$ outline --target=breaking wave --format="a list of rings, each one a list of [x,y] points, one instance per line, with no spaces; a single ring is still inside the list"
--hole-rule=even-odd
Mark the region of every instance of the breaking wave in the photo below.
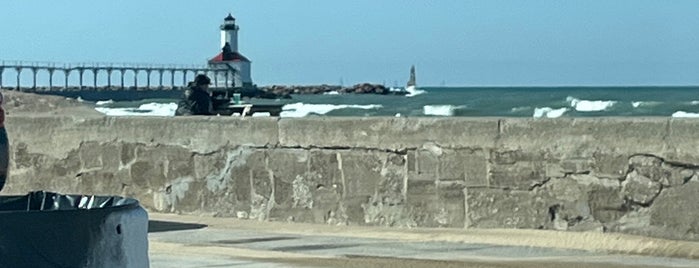
[[[111,100],[101,101],[97,101],[94,105],[101,106],[109,104],[113,104],[114,102],[114,101],[110,99]]]
[[[549,118],[556,118],[560,117],[568,111],[569,109],[565,107],[561,108],[555,109],[548,107],[538,108],[538,107],[534,109],[534,111],[533,118],[543,118],[541,117]]]
[[[456,110],[463,108],[465,108],[465,106],[446,105],[425,105],[423,108],[423,113],[424,115],[445,116],[452,116],[454,115]]]
[[[584,112],[603,111],[608,109],[615,105],[618,101],[604,100],[582,100],[569,96],[566,99],[567,102],[569,102],[571,107],[580,112]]]
[[[322,104],[306,104],[299,102],[300,103],[287,104],[282,107],[281,117],[304,117],[310,114],[314,114],[323,115],[328,113],[334,110],[345,109],[363,109],[367,110],[372,109],[379,109],[383,107],[382,105],[371,104],[369,105],[344,105]]]
[[[675,118],[699,118],[699,113],[693,113],[681,111],[674,112],[671,116]]]
[[[174,116],[176,108],[179,106],[175,103],[149,103],[140,105],[138,108],[114,108],[96,107],[95,110],[109,116]]]
[[[408,92],[409,93],[405,96],[407,97],[411,97],[419,95],[426,93],[426,92],[427,91],[418,89],[414,86],[409,86],[404,90]]]

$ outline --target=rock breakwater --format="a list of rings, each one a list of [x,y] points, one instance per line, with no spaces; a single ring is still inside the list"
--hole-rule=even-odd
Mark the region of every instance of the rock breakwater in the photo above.
[[[273,85],[260,87],[260,89],[266,92],[281,96],[293,94],[331,94],[335,93],[342,94],[360,94],[401,95],[408,94],[404,91],[394,91],[380,84],[362,83],[347,87],[336,85],[293,85],[289,86],[285,85]]]

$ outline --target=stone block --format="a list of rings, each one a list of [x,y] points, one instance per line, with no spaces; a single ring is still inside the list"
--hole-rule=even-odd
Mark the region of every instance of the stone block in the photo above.
[[[406,155],[406,164],[408,168],[408,172],[417,172],[417,160],[416,162],[417,156],[417,152],[414,150],[409,150]]]
[[[573,159],[567,158],[569,159],[562,159],[559,163],[564,173],[573,174],[580,174],[589,173],[594,170],[595,163],[593,159],[589,158],[577,158]]]
[[[333,150],[311,150],[309,153],[310,157],[309,162],[309,171],[317,177],[317,183],[322,185],[324,187],[333,187],[339,189],[342,194],[345,188],[342,176],[338,162],[338,152]]]
[[[278,131],[277,118],[264,118],[260,117],[244,119],[233,117],[188,117],[164,118],[154,117],[142,118],[130,117],[128,118],[110,118],[107,124],[101,124],[103,134],[103,139],[109,140],[116,139],[126,142],[183,146],[200,153],[209,153],[227,146],[264,146],[278,143]]]
[[[622,194],[626,196],[629,199],[635,202],[643,205],[647,205],[653,202],[660,192],[662,188],[661,183],[654,181],[647,177],[641,175],[636,171],[634,170],[627,175],[626,179],[622,183]]]
[[[268,153],[268,165],[270,170],[274,172],[275,179],[281,180],[287,183],[291,183],[299,176],[304,176],[309,170],[308,162],[309,160],[309,156],[308,151],[300,149],[272,149],[267,151]]]
[[[270,213],[274,206],[276,201],[274,199],[275,195],[274,180],[269,170],[252,169],[250,170],[251,186],[251,199],[250,203],[251,205],[249,215],[250,219],[265,220],[269,219]]]
[[[613,178],[623,178],[627,172],[629,168],[628,156],[626,155],[598,152],[593,153],[594,165],[593,171],[595,175],[604,177]]]
[[[422,180],[408,180],[407,191],[407,202],[411,212],[411,216],[418,226],[423,227],[438,227],[440,226],[437,215],[437,212],[441,210],[441,204],[439,204],[437,190],[436,181]]]
[[[670,188],[663,190],[655,200],[650,208],[650,225],[659,227],[667,231],[667,238],[676,239],[691,239],[695,240],[699,239],[699,209],[699,182],[690,182],[682,186]]]
[[[324,223],[333,222],[345,222],[340,207],[340,201],[342,198],[342,189],[335,184],[322,183],[323,178],[317,173],[313,172],[309,172],[305,174],[299,175],[291,182],[286,182],[275,177],[274,183],[275,187],[275,205],[271,212],[270,218],[274,220],[284,220],[298,222]]]
[[[668,134],[664,141],[672,152],[665,155],[661,153],[661,150],[654,153],[670,161],[689,163],[699,163],[699,154],[696,153],[699,146],[699,140],[697,140],[697,129],[699,129],[699,123],[697,120],[690,118],[673,118],[668,119],[669,123]]]
[[[347,216],[347,220],[348,224],[353,225],[367,225],[365,218],[365,211],[363,207],[367,204],[372,203],[372,195],[348,195],[343,198],[342,202],[344,211]],[[375,204],[378,205],[378,203]]]
[[[102,156],[109,153],[102,148],[102,145],[96,142],[85,142],[81,144],[79,151],[79,155],[81,160],[82,168],[86,170],[96,169],[100,169],[103,167],[102,162]]]
[[[584,156],[596,151],[614,151],[624,154],[661,152],[665,150],[665,143],[661,142],[668,133],[667,129],[668,123],[667,119],[653,118],[559,118],[551,120],[509,118],[501,120],[501,133],[499,141],[503,148],[518,149],[525,151],[534,151],[538,150],[547,151],[559,157],[566,155]]]
[[[339,165],[341,173],[345,180],[345,193],[349,196],[369,196],[374,194],[377,186],[383,178],[381,173],[384,163],[385,153],[369,151],[354,150],[352,151],[340,151],[340,161]]]
[[[591,185],[589,191],[588,200],[592,215],[594,219],[606,224],[618,220],[626,214],[625,202],[623,197],[620,192],[620,187],[608,187],[601,185]]]
[[[439,158],[441,154],[441,150],[436,153],[436,152],[424,149],[418,149],[415,153],[415,168],[418,174],[422,174],[433,177],[434,179],[438,179],[438,171],[440,168],[440,162]]]
[[[116,172],[120,168],[121,158],[121,149],[124,147],[119,143],[103,143],[101,146],[103,153],[101,157],[102,166],[102,170],[108,172]]]
[[[567,230],[585,222],[591,221],[591,210],[588,201],[588,192],[585,185],[580,184],[574,179],[566,177],[566,178],[551,179],[539,190],[539,195],[550,199],[549,202],[549,215],[553,221],[553,228],[557,230]]]
[[[141,187],[144,189],[156,189],[161,186],[165,184],[167,180],[164,174],[164,163],[163,161],[148,159],[138,160],[131,165],[130,172],[130,176],[133,182],[137,187]]]
[[[686,183],[691,180],[691,179],[696,173],[694,170],[679,166],[676,166],[672,164],[664,163],[661,166],[664,171],[668,173],[667,179],[660,182],[665,186],[672,187],[680,186]]]
[[[465,199],[464,190],[466,186],[462,181],[437,181],[437,200],[440,208],[436,211],[435,220],[439,225],[440,227],[463,228],[465,223]]]
[[[126,165],[130,163],[135,160],[137,147],[138,148],[143,146],[142,144],[126,143],[122,143],[122,147],[120,151],[120,161],[121,165]]]
[[[75,178],[77,181],[77,187],[83,190],[78,193],[84,194],[107,195],[121,195],[122,188],[129,183],[128,177],[118,177],[115,173],[99,171],[94,171],[90,172],[86,172]]]
[[[78,154],[78,150],[72,150],[67,154],[66,158],[58,160],[53,163],[51,168],[49,168],[49,173],[59,177],[66,176],[76,176],[80,172],[81,168],[81,163]]]
[[[166,169],[166,176],[168,180],[174,180],[183,177],[194,177],[195,173],[193,154],[189,151],[183,148],[173,147],[163,148],[163,152],[162,152],[165,156],[165,160],[167,164]]]
[[[497,120],[477,118],[466,118],[462,117],[448,118],[422,118],[418,117],[406,118],[349,117],[338,118],[317,117],[315,118],[295,118],[279,120],[279,137],[281,145],[287,147],[292,147],[361,148],[370,148],[396,150],[415,148],[417,144],[422,144],[430,141],[446,148],[459,148],[468,147],[481,148],[485,147],[493,148],[498,131]]]
[[[15,148],[9,153],[11,154],[10,161],[14,163],[14,167],[21,169],[24,168],[36,168],[41,167],[46,160],[47,156],[37,153],[33,153],[29,151],[29,147],[26,143],[20,142],[16,142]]]
[[[487,185],[487,161],[485,153],[480,150],[468,150],[463,149],[459,150],[445,150],[444,154],[439,159],[439,168],[438,172],[440,180],[461,180],[466,181],[469,186],[483,186]]]
[[[546,173],[545,164],[540,162],[518,162],[511,165],[492,165],[490,172],[490,180],[489,185],[492,186],[520,190],[528,190],[538,185],[540,185],[547,180]]]
[[[546,228],[551,225],[551,221],[549,213],[549,207],[545,199],[537,196],[528,191],[516,191],[496,189],[480,188],[466,188],[465,193],[467,210],[466,211],[466,217],[467,227],[486,228],[524,228],[539,229]]]
[[[547,160],[546,156],[543,152],[539,151],[529,152],[525,152],[521,150],[492,150],[490,153],[490,161],[494,164],[505,165],[514,164],[518,162],[542,162]]]

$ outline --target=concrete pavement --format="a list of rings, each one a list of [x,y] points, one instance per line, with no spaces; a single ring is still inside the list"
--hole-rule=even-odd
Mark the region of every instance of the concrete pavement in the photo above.
[[[247,221],[233,219],[163,214],[150,214],[151,223],[149,236],[151,267],[402,267],[559,267],[563,265],[567,267],[699,267],[699,243],[656,239],[615,234],[581,233],[520,230],[409,229],[405,229],[347,226],[336,226]]]

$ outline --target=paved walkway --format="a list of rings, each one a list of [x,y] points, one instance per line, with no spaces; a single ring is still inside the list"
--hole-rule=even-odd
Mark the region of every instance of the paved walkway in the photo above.
[[[244,221],[234,219],[152,214],[149,234],[151,267],[402,267],[568,267],[699,267],[699,243],[662,240],[614,234],[576,233],[523,230],[466,230],[444,229],[395,229],[368,227],[355,227]],[[607,252],[632,252],[642,250],[653,256],[611,254]],[[616,248],[626,242],[634,245],[625,250]],[[562,244],[575,244],[576,238],[578,246],[560,246],[562,240],[571,240]],[[602,241],[601,246],[596,246],[588,240]],[[607,241],[619,241],[617,246]],[[550,246],[544,246],[547,239]]]

